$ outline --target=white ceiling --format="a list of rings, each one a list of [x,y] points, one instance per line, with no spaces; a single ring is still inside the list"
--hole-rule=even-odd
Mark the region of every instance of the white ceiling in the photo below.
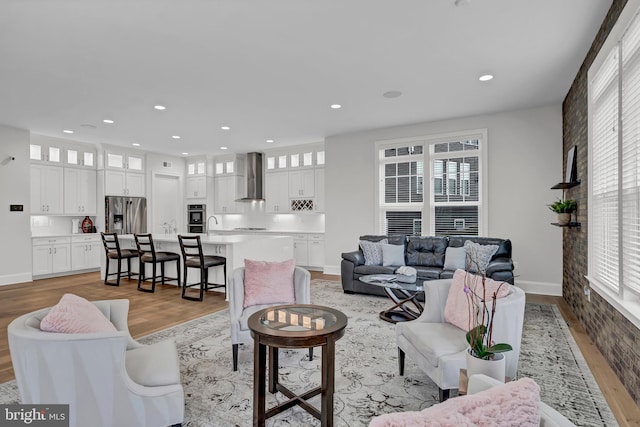
[[[453,0],[1,0],[0,5],[0,123],[59,138],[129,146],[135,142],[145,149],[173,154],[221,153],[220,145],[237,152],[322,141],[327,136],[362,130],[560,103],[565,96],[612,0],[468,0],[463,7],[456,7]],[[402,91],[402,97],[389,99],[381,95],[390,90]],[[493,73],[496,79],[486,83],[478,82],[479,75]],[[153,110],[155,104],[167,105],[164,112]],[[343,104],[342,110],[331,110],[331,103]],[[101,122],[105,118],[116,120],[112,126]],[[62,134],[63,128],[75,131],[73,135]],[[220,130],[221,125],[230,125],[231,131]],[[275,139],[275,144],[266,144],[265,139]]]

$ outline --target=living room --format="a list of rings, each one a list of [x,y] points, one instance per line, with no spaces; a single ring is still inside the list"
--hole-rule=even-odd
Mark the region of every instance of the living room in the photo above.
[[[401,121],[385,126],[358,128],[336,134],[324,134],[326,207],[325,216],[325,256],[324,273],[334,277],[339,274],[340,254],[357,248],[358,236],[380,233],[379,219],[377,175],[376,144],[407,139],[422,140],[461,131],[486,130],[487,156],[485,173],[488,189],[484,202],[489,213],[485,230],[492,236],[510,238],[514,243],[514,259],[518,284],[529,293],[562,296],[632,397],[638,403],[639,380],[633,367],[637,354],[637,328],[594,290],[588,298],[584,293],[587,270],[587,227],[562,229],[549,225],[556,220],[545,206],[563,195],[550,187],[563,180],[566,155],[571,147],[577,146],[578,177],[583,184],[565,193],[579,202],[578,220],[587,225],[587,172],[586,101],[580,98],[586,89],[586,69],[580,69],[573,87],[569,90],[570,81],[557,90],[561,92],[558,102],[455,115],[433,115],[433,119]],[[3,183],[0,199],[12,203],[24,203],[24,195],[29,193],[29,171],[28,149],[32,128],[2,121],[6,126],[0,127],[2,157],[15,156],[10,167],[0,165],[0,177]],[[16,277],[31,269],[30,221],[5,209],[0,218],[6,226],[6,238],[13,243],[0,249],[3,276]],[[590,35],[595,35],[609,3],[593,11],[598,23],[591,22]],[[606,22],[612,26],[625,2],[613,2]],[[464,14],[479,5],[471,0],[457,9]],[[580,64],[587,53],[586,49],[578,54]],[[587,49],[592,41],[588,40],[583,44]],[[578,70],[574,68],[571,81]],[[588,55],[595,56],[597,49]]]

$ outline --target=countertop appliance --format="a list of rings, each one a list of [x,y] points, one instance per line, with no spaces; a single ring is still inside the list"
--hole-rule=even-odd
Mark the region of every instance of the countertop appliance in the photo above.
[[[191,204],[187,206],[187,228],[189,233],[206,233],[206,226],[205,222],[206,216],[206,204]]]
[[[105,231],[108,233],[127,234],[142,233],[147,233],[147,211],[146,198],[140,197],[107,196],[105,199]]]

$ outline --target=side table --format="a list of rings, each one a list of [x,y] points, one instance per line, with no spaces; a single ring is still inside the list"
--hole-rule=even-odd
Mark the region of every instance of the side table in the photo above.
[[[292,304],[266,308],[251,315],[248,320],[248,326],[254,339],[254,397],[253,426],[264,426],[267,419],[297,405],[304,409],[320,421],[323,427],[333,426],[333,405],[335,365],[335,342],[344,335],[348,317],[341,312],[332,308],[308,304]],[[280,383],[278,379],[278,348],[311,348],[322,346],[321,386],[297,395]],[[265,401],[267,346],[269,350],[269,369],[268,390],[272,393],[280,392],[291,399],[267,410]],[[320,410],[310,404],[307,400],[319,394],[321,395],[321,406]]]

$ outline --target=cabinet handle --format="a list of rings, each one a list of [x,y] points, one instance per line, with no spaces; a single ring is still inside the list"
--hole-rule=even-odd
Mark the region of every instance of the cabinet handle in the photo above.
[[[52,248],[49,248],[49,254],[52,254]]]
[[[57,252],[57,248],[54,248],[53,251],[54,254],[58,253]]]

